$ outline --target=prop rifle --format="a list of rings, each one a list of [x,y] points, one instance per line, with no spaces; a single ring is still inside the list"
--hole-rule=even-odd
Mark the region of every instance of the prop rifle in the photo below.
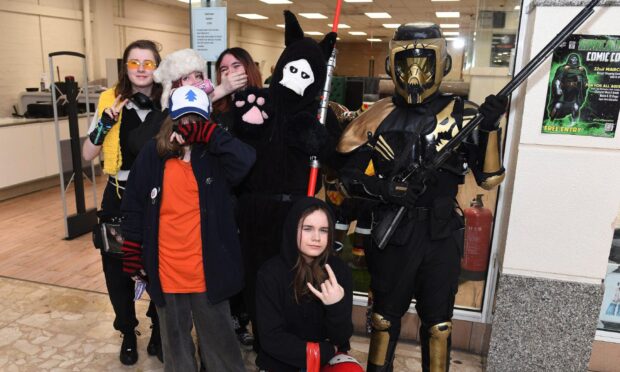
[[[594,13],[594,8],[601,0],[591,0],[578,15],[573,18],[518,74],[499,91],[498,95],[508,96],[537,69],[551,53],[590,16]],[[458,134],[442,147],[428,164],[423,164],[413,168],[403,177],[403,181],[410,180],[411,185],[416,183],[423,186],[417,195],[421,195],[426,189],[426,183],[431,173],[439,169],[450,157],[458,147],[479,125],[484,119],[483,114],[478,114],[465,125]],[[395,209],[374,227],[372,232],[373,238],[379,249],[384,249],[406,212],[406,207],[401,207],[397,210]]]
[[[321,97],[318,118],[321,125],[325,125],[331,87],[332,76],[336,65],[336,59],[337,51],[334,45],[334,47],[327,64],[327,71],[323,91]],[[316,156],[312,156],[310,159],[310,170],[307,193],[307,196],[313,197],[315,193],[315,188],[318,175],[318,171],[320,168],[320,164]],[[337,0],[337,4],[332,28],[332,32],[337,32],[342,3],[342,0]]]

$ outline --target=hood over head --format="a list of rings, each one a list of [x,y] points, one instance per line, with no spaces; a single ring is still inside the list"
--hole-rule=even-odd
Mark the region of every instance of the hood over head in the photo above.
[[[299,256],[298,244],[297,240],[298,232],[298,227],[301,216],[309,209],[314,209],[321,208],[327,211],[330,217],[329,219],[333,222],[333,215],[328,205],[323,201],[319,199],[311,197],[304,197],[296,202],[290,209],[283,226],[283,235],[280,249],[280,253],[286,264],[290,268],[294,267]]]
[[[285,21],[285,47],[274,69],[270,86],[270,94],[275,107],[290,112],[295,112],[315,101],[322,91],[326,75],[326,64],[335,44],[337,33],[329,32],[319,44],[311,38],[305,37],[303,32],[294,14],[289,11],[284,11]]]

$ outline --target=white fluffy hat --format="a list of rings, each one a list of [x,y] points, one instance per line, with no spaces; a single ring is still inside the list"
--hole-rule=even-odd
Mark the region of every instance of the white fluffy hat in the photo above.
[[[205,80],[207,76],[207,62],[199,53],[189,48],[176,51],[168,55],[163,59],[154,73],[154,78],[155,82],[161,83],[163,87],[161,99],[162,110],[168,107],[169,99],[173,82],[190,73],[196,71],[201,71]]]

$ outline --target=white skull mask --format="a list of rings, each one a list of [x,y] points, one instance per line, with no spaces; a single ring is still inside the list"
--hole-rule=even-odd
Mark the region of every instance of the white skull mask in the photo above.
[[[314,82],[314,74],[309,63],[306,59],[299,59],[288,63],[284,66],[282,79],[279,83],[283,86],[291,90],[297,94],[303,96],[305,89]]]

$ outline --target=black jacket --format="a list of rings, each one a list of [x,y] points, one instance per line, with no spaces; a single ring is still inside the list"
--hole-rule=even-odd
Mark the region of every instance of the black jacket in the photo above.
[[[351,315],[352,309],[352,277],[350,269],[338,257],[330,256],[328,261],[345,293],[344,298],[337,303],[326,306],[312,294],[301,299],[300,304],[295,303],[293,291],[294,266],[298,256],[297,241],[297,227],[301,214],[312,205],[325,203],[315,198],[303,198],[293,206],[285,222],[281,250],[280,254],[266,262],[258,272],[256,301],[257,311],[257,322],[261,345],[257,361],[259,368],[277,372],[298,371],[306,368],[306,342],[316,342],[320,343],[321,365],[326,363],[335,355],[334,344],[341,351],[349,351],[349,340],[353,331]]]
[[[241,255],[231,197],[231,188],[240,182],[247,173],[255,160],[255,150],[219,128],[208,144],[196,144],[192,146],[191,165],[198,184],[203,252],[203,263],[207,288],[207,295],[210,303],[217,303],[239,292],[243,287],[243,272]],[[123,235],[126,239],[137,242],[141,242],[143,247],[142,260],[148,279],[147,289],[153,301],[159,306],[164,306],[159,272],[158,232],[164,165],[168,158],[160,158],[157,153],[155,140],[151,140],[143,148],[132,167],[122,202],[123,221],[122,225]]]

